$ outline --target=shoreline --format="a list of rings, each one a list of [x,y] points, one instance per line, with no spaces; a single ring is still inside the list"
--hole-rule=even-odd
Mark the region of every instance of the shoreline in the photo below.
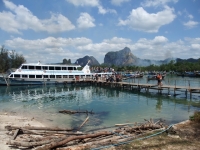
[[[6,150],[11,150],[16,149],[14,150],[19,150],[21,149],[10,147],[11,146],[6,144],[9,140],[10,136],[7,134],[11,131],[7,131],[5,128],[5,126],[9,125],[16,126],[22,126],[20,127],[28,126],[32,126],[45,127],[49,125],[45,124],[46,123],[41,121],[43,120],[38,120],[33,117],[28,117],[20,114],[15,114],[10,113],[10,114],[6,112],[1,112],[0,115],[0,145],[1,149]],[[190,121],[188,120],[184,120],[186,121],[183,121],[173,125],[176,129],[178,125],[186,124]]]
[[[22,116],[16,115],[18,114],[1,113],[0,114],[0,148],[4,150],[11,150],[14,148],[8,147],[10,146],[6,144],[8,141],[10,137],[11,136],[7,135],[8,132],[10,132],[5,129],[5,126],[10,125],[23,126],[21,127],[26,126],[34,126],[45,127],[45,126],[42,122],[37,120],[34,118]],[[17,148],[14,149],[17,150]]]

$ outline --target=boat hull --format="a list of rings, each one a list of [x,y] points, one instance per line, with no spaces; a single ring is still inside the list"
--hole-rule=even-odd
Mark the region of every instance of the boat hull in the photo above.
[[[58,84],[66,84],[71,83],[75,81],[74,79],[70,79],[66,80],[67,79],[62,80],[64,79],[54,80],[56,79],[52,80],[48,79],[44,80],[36,80],[30,79],[32,80],[28,79],[10,79],[0,78],[0,85],[4,85],[5,86],[7,85],[12,86],[27,85],[43,85]]]

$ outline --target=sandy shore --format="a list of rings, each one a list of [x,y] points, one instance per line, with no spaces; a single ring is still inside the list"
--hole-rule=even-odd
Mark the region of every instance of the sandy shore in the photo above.
[[[11,150],[15,149],[16,150],[16,148],[9,147],[9,145],[6,145],[6,142],[9,140],[10,136],[6,134],[9,132],[5,129],[5,126],[9,125],[22,126],[20,127],[27,126],[41,126],[39,127],[46,126],[40,122],[36,120],[34,119],[36,118],[31,118],[20,116],[10,114],[6,113],[0,113],[0,149],[5,150]]]

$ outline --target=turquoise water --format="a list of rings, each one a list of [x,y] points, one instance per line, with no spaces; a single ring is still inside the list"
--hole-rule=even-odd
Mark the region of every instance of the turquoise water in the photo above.
[[[58,113],[61,110],[86,110],[94,112],[94,114],[89,114],[89,122],[85,125],[85,129],[92,129],[104,127],[109,127],[119,123],[138,122],[144,122],[144,119],[149,119],[151,118],[155,120],[164,119],[166,124],[176,123],[188,119],[196,110],[200,110],[200,94],[193,94],[192,98],[186,97],[184,92],[177,92],[177,96],[173,96],[173,91],[170,91],[170,95],[169,95],[163,91],[163,94],[158,94],[156,90],[151,90],[147,94],[143,89],[141,92],[105,87],[86,85],[56,85],[54,86],[16,86],[10,87],[0,86],[0,112],[5,112],[32,117],[42,121],[51,126],[68,127],[77,127],[84,121],[87,116],[86,114],[76,114],[70,115]],[[182,78],[174,76],[167,76],[163,83],[166,84],[170,82],[173,84],[182,85],[186,86],[189,82],[191,86],[200,87],[200,78]],[[125,82],[134,82],[147,83],[147,81],[145,77],[141,78],[143,79],[129,80]],[[156,85],[156,81],[149,81],[148,83],[155,83]]]

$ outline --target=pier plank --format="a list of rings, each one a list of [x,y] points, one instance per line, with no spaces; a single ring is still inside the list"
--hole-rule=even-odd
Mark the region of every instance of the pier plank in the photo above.
[[[160,91],[165,90],[163,89],[167,89],[169,94],[169,90],[173,90],[175,95],[175,91],[183,91],[187,94],[188,93],[184,91],[187,91],[190,93],[190,97],[192,93],[200,93],[200,87],[183,86],[171,85],[167,85],[167,84],[160,86],[159,86],[156,84],[139,83],[123,82],[125,81],[119,82],[106,82],[105,80],[101,80],[95,81],[89,80],[92,81],[94,83],[106,83],[106,85],[112,85],[112,87],[121,87],[125,88],[124,87],[128,89],[132,89],[132,87],[138,88],[139,90],[143,88],[147,89],[148,92],[150,88],[151,89],[154,89]]]

